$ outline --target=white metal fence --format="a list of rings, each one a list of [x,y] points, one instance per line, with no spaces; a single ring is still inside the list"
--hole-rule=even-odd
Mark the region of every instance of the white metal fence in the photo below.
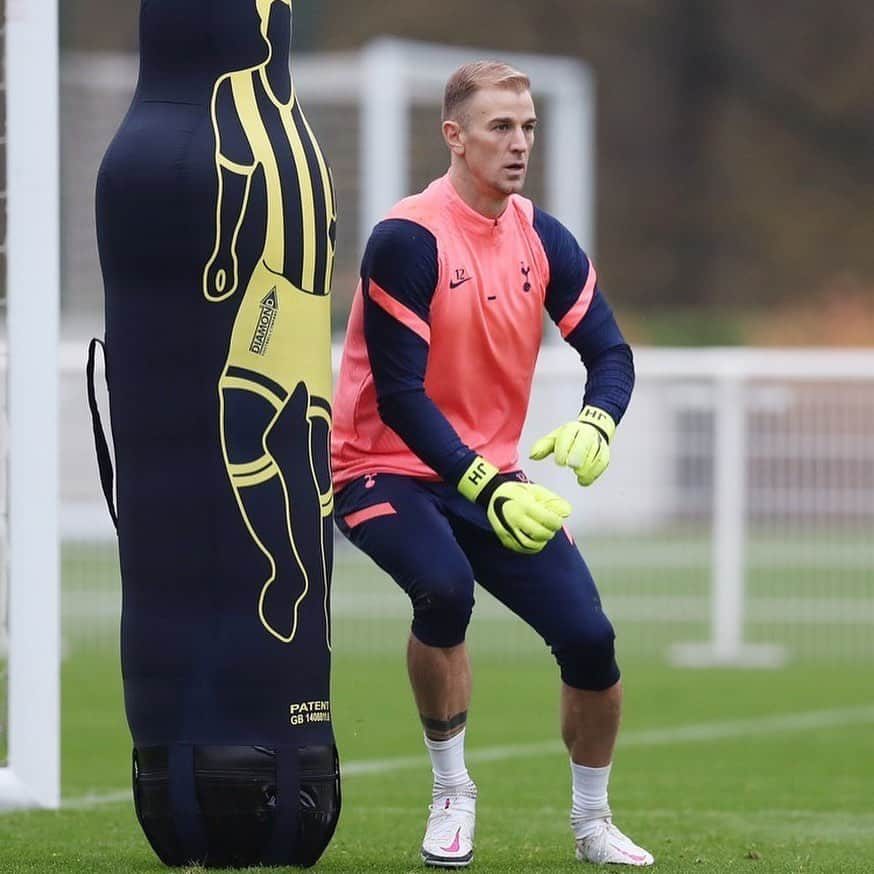
[[[580,489],[570,472],[547,461],[525,465],[530,475],[568,497],[575,507],[570,525],[597,579],[626,653],[666,654],[686,664],[776,664],[785,658],[871,659],[874,652],[874,352],[719,349],[639,349],[636,354],[638,380],[632,404],[616,435],[610,468],[592,488]],[[62,524],[66,539],[64,612],[76,640],[98,642],[114,631],[119,597],[108,516],[101,504],[82,379],[85,343],[64,346],[62,390]],[[337,637],[338,648],[382,646],[367,624],[408,614],[405,599],[361,557],[341,547],[335,577],[335,614],[347,638]],[[521,443],[522,453],[538,436],[576,414],[586,377],[572,349],[548,345],[541,354],[532,405]],[[482,647],[526,652],[530,641],[524,630],[512,631],[506,611],[483,595],[477,609],[487,628],[479,636]]]
[[[668,656],[684,664],[779,664],[783,659],[871,662],[874,651],[874,352],[638,349],[638,382],[632,404],[616,435],[610,469],[591,489],[579,489],[570,473],[548,462],[525,465],[534,477],[569,497],[575,506],[571,528],[598,581],[607,611],[617,627],[621,659]],[[114,536],[100,493],[84,387],[85,340],[65,343],[61,348],[60,411],[63,652],[68,656],[95,650],[117,659],[120,588]],[[338,550],[335,573],[334,622],[336,653],[400,650],[409,609],[404,596],[365,558],[348,547]],[[577,412],[585,376],[573,352],[561,345],[543,349],[522,447]],[[512,659],[543,651],[539,641],[490,597],[480,593],[470,637],[474,648]],[[18,610],[40,591],[25,584],[18,589]]]

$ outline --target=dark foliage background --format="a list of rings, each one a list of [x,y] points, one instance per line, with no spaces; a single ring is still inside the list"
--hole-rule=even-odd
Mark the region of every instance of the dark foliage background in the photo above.
[[[555,53],[580,57],[592,65],[598,80],[598,262],[600,274],[622,308],[640,316],[639,330],[655,341],[690,318],[698,340],[770,342],[874,342],[874,80],[869,59],[874,55],[874,4],[856,0],[646,0],[503,0],[499,3],[464,0],[296,0],[294,7],[297,51],[355,48],[378,34],[508,50]],[[63,0],[62,37],[65,48],[135,49],[137,4],[134,0]]]

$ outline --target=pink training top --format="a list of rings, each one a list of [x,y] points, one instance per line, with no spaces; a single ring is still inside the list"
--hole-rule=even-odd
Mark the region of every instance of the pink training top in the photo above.
[[[446,175],[431,183],[425,191],[400,201],[386,218],[406,220],[430,232],[421,234],[424,245],[436,243],[436,281],[429,299],[422,300],[421,290],[407,289],[406,275],[392,276],[384,288],[366,271],[355,293],[334,402],[332,452],[335,488],[370,472],[394,473],[432,480],[441,478],[380,418],[371,356],[392,354],[380,347],[378,334],[365,341],[365,308],[374,305],[428,346],[424,390],[466,446],[504,471],[517,467],[517,447],[527,410],[535,365],[541,341],[551,262],[534,222],[535,208],[530,200],[513,194],[504,213],[497,220],[480,215],[463,201]],[[561,228],[573,244],[570,286],[555,290],[565,301],[549,310],[566,338],[585,317],[595,292],[596,272],[565,228]]]

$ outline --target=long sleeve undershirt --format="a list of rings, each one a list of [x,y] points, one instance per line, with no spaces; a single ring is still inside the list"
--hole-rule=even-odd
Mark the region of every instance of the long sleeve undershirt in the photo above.
[[[371,282],[429,326],[431,304],[438,280],[437,242],[431,231],[407,219],[389,219],[375,226],[362,261],[361,277],[364,300],[364,333],[376,390],[379,414],[383,421],[404,440],[408,447],[446,481],[456,484],[476,455],[426,393],[424,384],[430,346],[426,340],[372,299]],[[634,382],[633,356],[619,329],[606,298],[595,285],[591,303],[577,324],[564,339],[577,350],[588,374],[582,403],[595,405],[609,413],[618,424],[628,404]],[[535,209],[534,227],[543,243],[551,271],[544,305],[557,325],[577,302],[592,266],[570,233],[554,217]],[[575,416],[579,410],[568,410],[567,419]],[[431,342],[441,341],[432,335]]]

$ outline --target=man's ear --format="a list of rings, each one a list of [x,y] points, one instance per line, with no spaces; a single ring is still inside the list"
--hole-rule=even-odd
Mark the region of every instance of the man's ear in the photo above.
[[[445,141],[452,154],[463,155],[465,150],[464,135],[463,129],[457,121],[449,119],[442,122],[442,130]]]

